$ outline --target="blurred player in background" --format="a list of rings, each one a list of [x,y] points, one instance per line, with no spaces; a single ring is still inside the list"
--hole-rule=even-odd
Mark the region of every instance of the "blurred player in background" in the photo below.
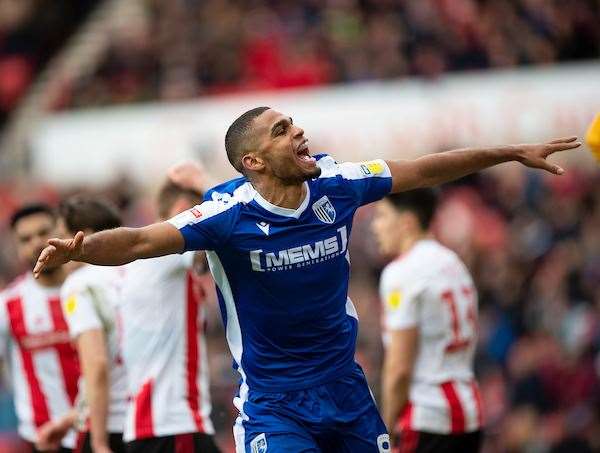
[[[184,254],[137,261],[125,266],[122,287],[123,356],[127,370],[130,396],[126,417],[124,435],[130,453],[194,453],[213,453],[218,451],[213,439],[214,429],[210,418],[211,406],[209,390],[209,375],[206,346],[203,332],[205,323],[204,294],[199,284],[195,265],[199,262],[200,272],[206,272],[205,258],[190,252]],[[195,205],[202,199],[203,175],[200,168],[189,162],[172,168],[169,173],[170,177],[161,188],[157,200],[158,220],[165,220]]]
[[[63,266],[49,266],[35,280],[30,272],[16,279],[0,296],[0,338],[2,345],[2,353],[10,364],[16,411],[19,423],[18,430],[21,437],[29,443],[32,451],[37,451],[34,446],[37,439],[37,430],[68,413],[74,404],[78,391],[79,367],[76,351],[70,341],[67,324],[61,308],[60,288],[68,274]],[[19,258],[27,264],[34,263],[50,237],[58,235],[56,214],[52,208],[43,204],[32,204],[23,207],[13,214],[11,221]],[[75,445],[75,433],[72,429],[63,440],[60,448],[60,452],[69,452]]]
[[[38,443],[40,447],[50,446],[64,435],[67,428],[75,423],[80,430],[76,453],[124,453],[125,449],[122,438],[127,396],[127,385],[124,366],[120,357],[118,331],[118,283],[120,276],[120,268],[75,263],[75,268],[66,279],[61,290],[61,297],[70,335],[74,339],[78,351],[82,374],[79,399],[76,410],[40,431]],[[68,234],[76,234],[79,230],[90,234],[107,229],[119,227],[122,223],[117,209],[104,200],[87,196],[73,196],[63,201],[59,208],[60,219]]]
[[[196,250],[207,250],[226,327],[226,335],[241,381],[239,394],[234,402],[240,413],[234,429],[237,452],[334,452],[381,453],[390,451],[389,435],[374,403],[361,367],[354,361],[357,332],[357,314],[348,294],[350,264],[347,249],[354,214],[358,208],[392,193],[439,184],[500,163],[513,161],[561,175],[563,169],[545,160],[553,152],[579,147],[573,136],[546,144],[518,145],[449,151],[406,161],[375,161],[337,164],[331,156],[311,156],[303,129],[295,125],[291,118],[265,106],[242,113],[230,126],[225,137],[226,152],[233,167],[244,175],[213,192],[209,200],[168,220],[142,228],[122,228],[85,237],[79,233],[71,240],[52,239],[38,260],[34,272],[72,259],[106,265],[118,265],[138,259]],[[149,378],[136,398],[136,406],[149,408],[154,381]],[[146,432],[152,424],[140,419],[140,430]],[[149,306],[146,299],[138,306]]]
[[[478,452],[481,442],[482,414],[480,393],[473,372],[473,361],[477,337],[477,294],[468,270],[456,254],[433,239],[429,230],[436,206],[436,194],[430,189],[419,189],[412,191],[389,195],[377,204],[375,217],[372,225],[382,253],[397,257],[383,269],[380,285],[380,293],[384,309],[383,319],[385,352],[382,389],[383,417],[392,434],[399,428],[400,434],[398,452],[407,453],[436,452],[461,453]]]

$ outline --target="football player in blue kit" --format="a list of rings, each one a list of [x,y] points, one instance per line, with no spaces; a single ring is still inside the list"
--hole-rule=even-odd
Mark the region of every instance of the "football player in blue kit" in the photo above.
[[[226,133],[225,146],[230,163],[244,176],[207,191],[207,200],[165,222],[138,228],[120,228],[84,237],[83,232],[68,240],[53,239],[41,254],[33,273],[38,274],[44,266],[54,266],[72,260],[104,265],[120,265],[130,261],[191,250],[205,250],[216,286],[228,342],[241,383],[234,403],[239,412],[234,431],[237,453],[341,452],[378,453],[390,451],[389,438],[362,371],[354,359],[358,320],[355,308],[348,297],[350,262],[348,248],[353,216],[358,208],[395,192],[436,185],[503,162],[514,161],[560,175],[563,169],[545,160],[553,152],[579,147],[574,136],[546,144],[501,146],[492,148],[456,150],[404,161],[373,160],[360,163],[338,163],[328,155],[311,156],[304,131],[287,116],[264,106],[248,111],[235,120]]]

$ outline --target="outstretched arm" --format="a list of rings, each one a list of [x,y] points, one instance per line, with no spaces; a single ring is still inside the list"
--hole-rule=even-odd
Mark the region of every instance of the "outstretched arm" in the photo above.
[[[72,260],[101,265],[122,265],[143,258],[149,258],[182,252],[184,248],[184,238],[177,228],[167,222],[160,222],[140,228],[129,228],[125,227],[102,231],[86,237],[80,231],[73,239],[51,239],[48,246],[42,251],[34,268],[33,272],[36,278],[45,267],[55,267]]]
[[[545,144],[527,144],[502,146],[491,148],[468,148],[427,155],[411,161],[387,161],[392,175],[392,193],[414,189],[433,186],[454,180],[470,174],[501,163],[512,161],[517,161],[528,167],[542,169],[558,175],[565,171],[557,165],[549,163],[546,158],[555,152],[577,148],[582,144],[576,141],[576,136],[567,138],[557,139]]]

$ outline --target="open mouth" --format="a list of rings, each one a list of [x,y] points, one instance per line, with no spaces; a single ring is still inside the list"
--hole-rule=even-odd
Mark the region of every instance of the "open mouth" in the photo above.
[[[316,163],[316,159],[310,155],[309,149],[308,146],[308,140],[304,140],[298,147],[296,151],[296,155],[299,160],[305,163],[312,164]]]

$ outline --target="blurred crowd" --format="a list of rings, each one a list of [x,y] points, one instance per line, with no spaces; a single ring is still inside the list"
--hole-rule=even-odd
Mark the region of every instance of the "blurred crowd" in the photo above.
[[[247,90],[310,86],[332,83],[414,76],[433,78],[445,72],[495,67],[502,68],[595,58],[600,57],[600,5],[597,0],[178,0],[139,0],[140,12],[113,24],[110,41],[95,71],[64,81],[64,88],[51,105],[56,109],[156,100],[190,99],[202,95]],[[0,127],[37,73],[99,0],[0,0]]]
[[[68,38],[99,0],[0,0],[0,129],[9,114],[16,106],[37,74],[43,69],[48,61],[64,44]]]
[[[600,54],[600,4],[593,0],[251,0],[189,0],[185,1],[145,0],[146,10],[137,21],[116,29],[109,48],[95,73],[72,81],[56,103],[55,108],[83,107],[91,105],[194,98],[201,95],[260,89],[312,86],[322,84],[415,76],[433,78],[445,72],[495,67],[506,68],[522,65],[540,65],[561,61],[597,58]]]
[[[127,24],[116,24],[111,40],[96,71],[67,83],[53,107],[59,109],[155,100],[180,100],[210,94],[414,76],[434,78],[445,72],[495,67],[502,68],[600,57],[600,1],[592,0],[143,0],[141,14]],[[480,295],[480,340],[476,363],[486,410],[486,452],[568,452],[600,450],[600,197],[598,169],[572,169],[564,177],[550,178],[510,166],[446,186],[435,227],[438,237],[461,255],[473,273]],[[99,0],[0,0],[0,129],[37,74],[64,43]],[[365,258],[353,261],[351,292],[361,319],[358,358],[378,396],[381,355],[377,277],[386,260],[378,255],[369,228],[371,206],[361,209],[354,223],[353,254]],[[208,304],[210,315],[208,334],[215,425],[223,446],[231,446],[232,400],[236,383],[214,298]],[[54,204],[66,193],[43,182],[0,180],[0,290],[23,269],[16,261],[7,222],[12,211],[25,201],[44,200]],[[99,193],[114,200],[124,211],[127,225],[142,225],[153,220],[153,200],[123,176]],[[15,429],[5,417],[9,404],[6,389],[0,390],[0,428]],[[70,188],[69,193],[86,189]]]
[[[441,204],[435,223],[436,236],[461,255],[473,273],[480,295],[480,339],[476,362],[477,374],[481,381],[486,417],[486,452],[586,452],[600,449],[600,193],[596,189],[600,183],[597,169],[572,169],[560,178],[527,171],[515,165],[472,177],[444,187]],[[361,324],[357,359],[365,369],[374,393],[378,396],[382,352],[377,279],[386,258],[378,255],[370,230],[371,205],[360,210],[355,221],[351,251],[356,258],[352,263],[351,296],[357,306]],[[231,446],[231,425],[234,415],[231,401],[236,384],[214,297],[209,302],[208,346],[210,358],[214,418],[219,440],[224,447]],[[121,179],[99,193],[116,201],[124,211],[129,225],[149,223],[153,217],[152,198],[136,191],[132,183]],[[27,193],[27,199],[42,198],[54,203],[63,194],[48,186],[29,187],[28,192],[14,185],[0,189],[3,206],[15,206],[24,200],[19,194]],[[0,230],[0,287],[21,270],[13,258],[6,218],[2,218]]]

